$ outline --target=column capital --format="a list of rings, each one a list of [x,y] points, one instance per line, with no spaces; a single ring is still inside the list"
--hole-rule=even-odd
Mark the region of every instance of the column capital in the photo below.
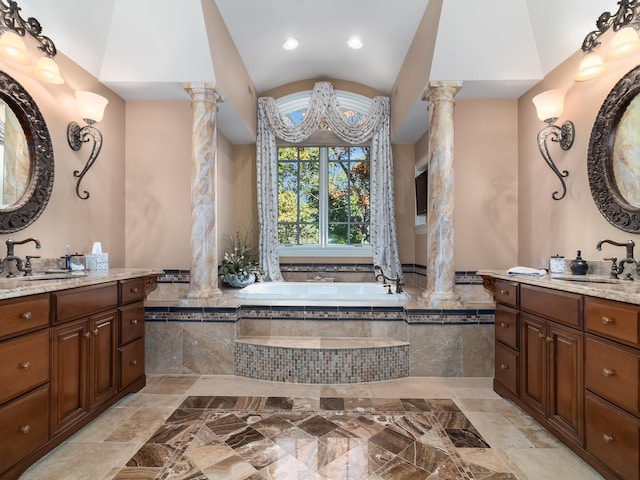
[[[200,101],[215,104],[223,102],[224,100],[222,93],[217,89],[215,83],[190,82],[182,84],[184,88],[190,96],[193,101]]]
[[[453,101],[454,98],[463,85],[463,81],[430,81],[423,92],[421,97],[423,101],[435,102],[440,101]]]

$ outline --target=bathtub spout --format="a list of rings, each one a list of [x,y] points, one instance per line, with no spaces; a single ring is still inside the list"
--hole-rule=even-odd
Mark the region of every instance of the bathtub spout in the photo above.
[[[403,293],[402,285],[404,284],[400,282],[399,274],[397,274],[396,279],[392,279],[386,276],[383,271],[381,267],[376,265],[374,268],[374,272],[379,271],[375,276],[376,281],[382,279],[383,283],[387,282],[391,285],[391,282],[395,282],[396,289],[396,293]],[[392,293],[390,286],[385,284],[384,287],[389,286],[389,290],[388,293]]]

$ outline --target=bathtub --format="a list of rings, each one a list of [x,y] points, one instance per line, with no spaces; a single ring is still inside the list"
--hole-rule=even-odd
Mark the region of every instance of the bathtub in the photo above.
[[[405,292],[398,294],[394,293],[388,294],[388,288],[379,283],[333,282],[259,282],[248,286],[240,290],[235,297],[245,300],[268,300],[285,301],[289,300],[330,301],[377,302],[400,302],[409,300],[409,295]],[[395,293],[395,284],[391,288]]]

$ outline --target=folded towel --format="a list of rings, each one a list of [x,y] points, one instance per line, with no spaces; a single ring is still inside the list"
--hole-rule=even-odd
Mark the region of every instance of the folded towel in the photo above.
[[[529,267],[520,266],[516,266],[509,269],[507,273],[511,275],[518,275],[539,276],[543,276],[547,274],[546,270],[541,269],[537,269]]]

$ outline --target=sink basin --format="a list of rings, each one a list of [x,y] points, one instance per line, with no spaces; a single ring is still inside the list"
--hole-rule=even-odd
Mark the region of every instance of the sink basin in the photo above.
[[[86,277],[88,273],[84,272],[64,272],[62,273],[49,273],[37,274],[26,276],[20,276],[16,277],[6,278],[6,280],[33,281],[59,280]]]
[[[587,283],[604,283],[621,284],[619,283],[628,284],[632,284],[633,282],[628,280],[611,278],[607,276],[601,275],[558,275],[550,277],[553,280],[557,280],[578,282]]]

